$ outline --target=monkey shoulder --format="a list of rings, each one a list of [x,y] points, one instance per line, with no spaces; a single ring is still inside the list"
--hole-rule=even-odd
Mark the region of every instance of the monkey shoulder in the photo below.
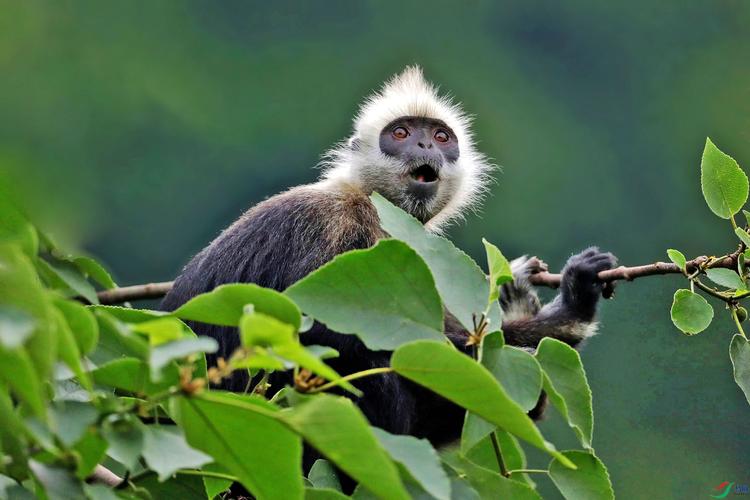
[[[191,260],[177,279],[173,291],[164,302],[166,308],[176,307],[193,296],[210,290],[224,283],[247,282],[282,290],[343,252],[371,246],[382,236],[376,211],[367,194],[352,186],[342,185],[311,184],[297,187],[271,197],[251,208]]]

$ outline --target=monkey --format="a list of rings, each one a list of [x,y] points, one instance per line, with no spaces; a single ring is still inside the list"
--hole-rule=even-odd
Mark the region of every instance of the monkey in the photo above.
[[[475,210],[487,190],[493,165],[475,146],[468,115],[450,98],[439,94],[437,88],[426,80],[420,68],[412,65],[386,82],[381,89],[366,98],[354,120],[353,134],[323,155],[321,179],[313,184],[298,186],[264,200],[247,211],[187,263],[160,307],[170,312],[197,295],[226,283],[252,283],[282,291],[343,252],[371,247],[385,235],[369,195],[375,191],[422,222],[428,230],[440,234],[450,224],[460,219],[469,210]],[[502,286],[500,302],[505,315],[502,328],[507,344],[532,351],[544,337],[553,337],[577,348],[596,331],[596,310],[603,286],[596,274],[617,265],[615,257],[593,246],[571,257],[564,266],[559,294],[543,306],[528,277],[547,268],[538,258],[521,257],[512,262],[513,281]],[[363,393],[354,400],[371,424],[394,434],[407,434],[427,439],[438,447],[459,438],[465,411],[445,399],[392,373],[359,379],[354,383]],[[356,336],[339,334],[316,321],[300,338],[303,343],[329,346],[339,351],[339,357],[328,361],[341,375],[389,365],[391,352],[369,350]],[[197,334],[211,336],[219,342],[219,350],[208,358],[211,365],[220,357],[228,358],[240,343],[235,328],[195,323],[190,324]],[[468,333],[448,311],[444,319],[445,335],[460,351],[468,353]],[[219,387],[241,393],[250,382],[245,371],[237,371]],[[271,382],[277,389],[290,380],[288,373],[274,373]],[[541,414],[542,407],[531,411],[535,418]]]

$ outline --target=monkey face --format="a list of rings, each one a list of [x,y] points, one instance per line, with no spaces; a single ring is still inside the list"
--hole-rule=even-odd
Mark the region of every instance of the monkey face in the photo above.
[[[388,172],[381,172],[379,178],[389,185],[375,186],[376,189],[416,217],[425,222],[448,203],[455,192],[456,163],[460,155],[458,140],[452,129],[441,120],[421,117],[402,117],[393,121],[381,130],[379,141],[380,151],[387,161],[383,167]]]

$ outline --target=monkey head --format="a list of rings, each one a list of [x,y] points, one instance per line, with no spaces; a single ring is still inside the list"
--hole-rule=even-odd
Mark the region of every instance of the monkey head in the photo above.
[[[482,154],[475,149],[470,128],[470,120],[450,98],[438,95],[436,88],[424,79],[421,68],[408,66],[404,71],[386,82],[382,89],[366,99],[355,118],[353,135],[346,141],[327,153],[324,162],[326,169],[325,177],[328,181],[349,183],[369,193],[376,191],[436,231],[477,203],[486,189],[489,179],[488,173],[493,167]]]

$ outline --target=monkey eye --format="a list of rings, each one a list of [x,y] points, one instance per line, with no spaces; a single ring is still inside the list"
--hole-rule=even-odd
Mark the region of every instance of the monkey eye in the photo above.
[[[439,142],[444,143],[448,142],[450,138],[449,134],[446,131],[442,130],[437,130],[434,135],[435,140]]]
[[[400,126],[395,128],[392,132],[393,137],[397,139],[405,139],[409,134],[408,130],[405,128]]]

